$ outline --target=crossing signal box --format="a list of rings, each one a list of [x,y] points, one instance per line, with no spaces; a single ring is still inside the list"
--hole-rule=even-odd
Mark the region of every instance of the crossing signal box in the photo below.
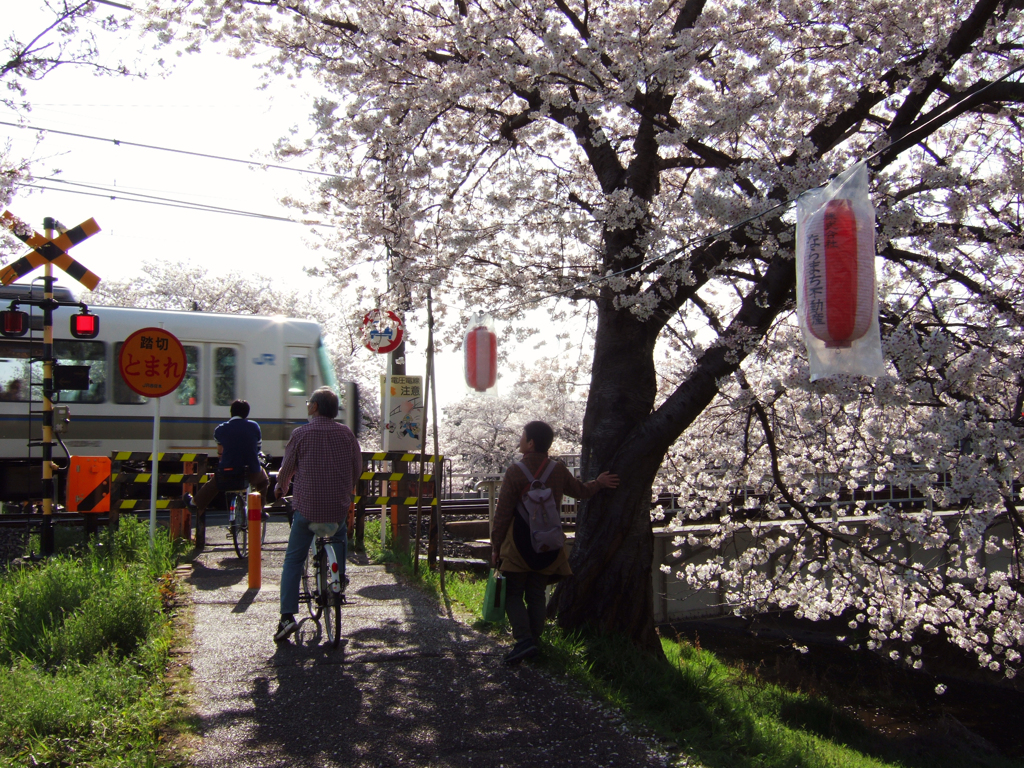
[[[79,339],[91,339],[97,336],[99,332],[99,318],[95,315],[84,312],[73,316],[72,315],[70,325],[70,332],[73,337]]]
[[[107,457],[83,456],[70,456],[67,483],[66,507],[69,511],[86,512],[110,512],[111,459]]]
[[[18,337],[23,336],[28,332],[29,325],[27,313],[13,309],[0,312],[0,333],[6,337]]]

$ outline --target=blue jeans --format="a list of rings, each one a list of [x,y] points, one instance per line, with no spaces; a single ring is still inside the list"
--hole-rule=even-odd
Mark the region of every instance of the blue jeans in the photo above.
[[[293,517],[280,583],[280,614],[294,614],[298,612],[299,589],[305,560],[315,536],[310,527],[310,523],[296,510]],[[338,564],[341,579],[344,586],[347,540],[347,527],[343,518],[334,537],[329,540],[333,547]]]

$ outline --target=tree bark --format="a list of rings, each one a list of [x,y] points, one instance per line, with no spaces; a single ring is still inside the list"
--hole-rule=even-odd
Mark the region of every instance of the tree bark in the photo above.
[[[584,424],[581,464],[582,479],[590,480],[606,469],[619,475],[622,483],[613,491],[602,491],[583,506],[577,520],[576,539],[570,561],[575,576],[559,585],[554,598],[560,627],[570,630],[589,628],[626,635],[637,645],[660,657],[662,653],[653,618],[652,568],[661,565],[653,563],[653,534],[650,517],[652,488],[658,470],[669,447],[715,398],[719,380],[734,373],[750,350],[741,343],[731,343],[750,331],[759,339],[793,297],[795,262],[777,254],[757,285],[745,296],[739,311],[719,338],[721,343],[704,350],[680,387],[655,411],[656,383],[654,365],[654,345],[662,324],[656,318],[643,323],[627,310],[615,309],[609,298],[600,299],[590,394]]]
[[[587,628],[624,634],[640,646],[657,655],[663,654],[654,625],[652,581],[653,537],[649,514],[652,485],[665,450],[647,450],[633,440],[628,454],[622,451],[631,432],[651,414],[657,390],[653,354],[657,332],[628,312],[614,309],[606,298],[599,302],[592,382],[585,415],[581,465],[582,478],[587,482],[606,470],[620,474],[620,487],[600,492],[581,507],[570,563],[575,576],[560,583],[555,595],[559,626],[571,630]]]

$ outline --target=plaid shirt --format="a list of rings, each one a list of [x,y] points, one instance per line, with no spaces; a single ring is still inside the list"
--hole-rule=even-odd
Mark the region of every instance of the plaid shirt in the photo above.
[[[284,458],[278,476],[278,485],[286,490],[294,477],[293,496],[293,508],[298,511],[310,522],[325,522],[344,523],[355,487],[362,469],[361,449],[353,433],[348,427],[323,416],[315,415],[310,422],[295,429],[286,445]]]

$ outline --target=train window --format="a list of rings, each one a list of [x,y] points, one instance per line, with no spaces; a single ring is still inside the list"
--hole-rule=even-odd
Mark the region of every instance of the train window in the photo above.
[[[13,401],[26,401],[30,398],[39,403],[42,399],[43,364],[38,358],[42,356],[42,343],[38,341],[25,341],[3,340],[0,344],[0,400]],[[54,354],[59,364],[89,367],[89,388],[85,390],[65,390],[60,393],[59,400],[63,402],[102,403],[106,397],[106,352],[104,343],[95,341],[59,340],[54,341]]]
[[[290,361],[289,396],[300,396],[308,394],[307,383],[308,379],[307,374],[307,357],[303,355],[292,354]]]
[[[213,374],[214,404],[222,406],[231,404],[236,397],[236,364],[237,354],[235,348],[223,347],[217,347],[214,351],[214,369]]]
[[[30,372],[29,368],[30,346],[29,342],[0,339],[0,401],[28,401],[29,391],[28,385]],[[37,345],[39,350],[41,354],[41,345]]]
[[[148,398],[140,395],[133,391],[124,381],[119,372],[113,377],[113,385],[114,401],[119,404],[142,404],[148,402]],[[117,361],[120,355],[120,350],[123,342],[116,342],[114,352],[114,360]]]
[[[185,376],[175,393],[178,404],[190,406],[199,404],[199,348],[195,346],[183,345],[186,357],[186,371]]]

